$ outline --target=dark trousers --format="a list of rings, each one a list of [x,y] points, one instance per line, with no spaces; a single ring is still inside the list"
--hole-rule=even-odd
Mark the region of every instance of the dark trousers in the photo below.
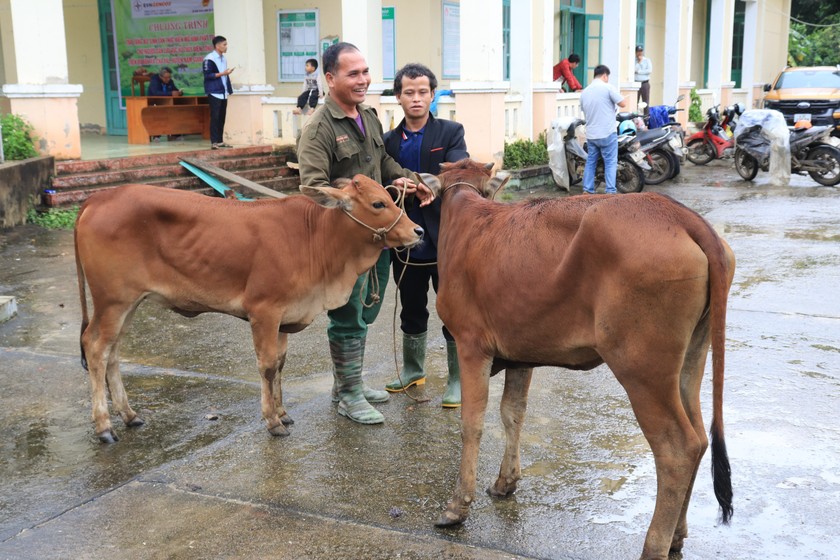
[[[429,315],[428,306],[428,297],[429,281],[437,294],[439,281],[437,266],[423,263],[416,263],[421,266],[405,265],[402,261],[406,260],[406,252],[397,254],[395,250],[391,250],[391,256],[394,280],[399,283],[398,288],[401,306],[400,316],[401,324],[401,330],[406,334],[416,335],[427,332]],[[448,342],[455,339],[444,325],[442,331],[445,338]]]
[[[640,83],[641,85],[638,91],[637,102],[640,100],[645,102],[648,106],[644,107],[644,115],[649,115],[649,104],[650,86],[649,81],[645,81]]]
[[[317,104],[319,95],[317,90],[306,90],[299,95],[297,101],[297,108],[303,109],[308,102],[311,108],[315,108]]]
[[[208,95],[208,99],[210,111],[210,139],[212,144],[218,144],[223,143],[223,135],[226,116],[227,99],[220,99],[212,95]]]

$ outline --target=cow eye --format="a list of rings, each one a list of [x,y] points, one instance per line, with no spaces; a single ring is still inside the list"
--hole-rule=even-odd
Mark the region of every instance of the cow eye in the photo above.
[[[386,207],[385,203],[381,201],[378,201],[373,203],[373,207],[377,209],[382,209]]]

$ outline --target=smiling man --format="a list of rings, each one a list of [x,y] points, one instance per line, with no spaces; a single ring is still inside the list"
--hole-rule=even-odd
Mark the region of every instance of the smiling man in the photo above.
[[[430,280],[434,291],[438,292],[437,247],[441,207],[439,198],[429,205],[422,207],[410,197],[406,202],[407,215],[425,230],[424,243],[407,253],[392,249],[393,278],[399,283],[401,329],[403,333],[403,368],[398,379],[385,386],[388,392],[400,392],[412,386],[424,384],[426,376],[425,365],[428,319],[428,292]],[[434,73],[424,65],[411,63],[396,72],[394,91],[406,117],[396,128],[385,135],[385,150],[405,167],[417,172],[439,175],[441,163],[457,161],[469,157],[465,143],[463,126],[457,122],[435,118],[429,111],[438,84]],[[444,408],[458,408],[461,402],[459,366],[454,339],[445,326],[442,328],[447,347],[448,380],[442,403]]]
[[[392,183],[405,190],[407,195],[416,195],[425,206],[435,198],[424,185],[416,185],[410,180],[411,170],[404,168],[385,152],[381,124],[374,110],[363,103],[371,80],[369,68],[362,53],[353,44],[342,42],[327,48],[322,57],[322,65],[329,91],[324,104],[315,110],[304,126],[299,139],[297,152],[302,186],[326,187],[339,178],[348,178],[361,173],[381,184]],[[328,336],[335,377],[333,400],[338,403],[338,413],[364,425],[384,422],[384,416],[369,404],[388,401],[388,392],[365,387],[362,381],[362,369],[367,329],[379,313],[388,279],[390,254],[385,249],[374,269],[378,282],[366,282],[366,273],[359,277],[347,304],[329,312]],[[371,290],[377,283],[380,288],[379,301],[370,301]]]

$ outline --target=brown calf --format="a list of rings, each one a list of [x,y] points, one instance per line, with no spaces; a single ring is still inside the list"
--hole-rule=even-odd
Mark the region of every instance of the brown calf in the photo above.
[[[114,407],[128,427],[144,423],[130,406],[119,373],[118,342],[138,304],[148,297],[190,318],[204,312],[219,312],[249,320],[261,375],[261,409],[270,434],[288,435],[284,424],[293,423],[283,406],[280,375],[287,351],[287,334],[304,329],[320,312],[346,304],[357,277],[375,264],[384,246],[416,245],[424,232],[397,207],[383,186],[362,175],[339,181],[333,187],[300,187],[308,195],[243,203],[193,193],[141,185],[127,186],[95,194],[84,203],[75,227],[76,260],[82,311],[81,351],[83,364],[90,374],[95,432],[103,443],[117,440],[111,425],[105,391],[106,380]],[[89,287],[93,305],[92,316],[88,318],[85,281]]]
[[[476,466],[491,375],[506,368],[501,410],[507,444],[499,475],[488,493],[500,497],[512,494],[520,477],[519,442],[533,367],[547,365],[585,371],[605,362],[625,389],[640,426],[654,454],[658,485],[655,508],[641,557],[667,559],[670,550],[681,551],[687,532],[686,513],[697,469],[708,444],[701,415],[699,392],[710,342],[713,352],[713,417],[711,430],[714,485],[724,523],[732,514],[730,469],[724,440],[722,406],[726,304],[735,264],[731,250],[702,217],[670,198],[653,193],[572,197],[501,204],[484,199],[505,184],[491,175],[489,167],[467,160],[443,166],[440,176],[422,175],[421,180],[443,199],[437,259],[441,284],[437,298],[437,312],[456,339],[462,375],[462,459],[454,494],[438,522],[439,527],[464,522],[475,493]]]

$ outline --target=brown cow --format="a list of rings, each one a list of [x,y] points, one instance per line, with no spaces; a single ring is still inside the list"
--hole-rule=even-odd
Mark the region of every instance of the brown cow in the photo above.
[[[477,457],[487,403],[489,377],[506,368],[501,414],[507,442],[497,481],[487,492],[496,497],[512,495],[520,478],[519,441],[533,367],[547,365],[585,371],[605,362],[625,389],[640,426],[654,454],[658,485],[656,505],[641,557],[667,559],[670,550],[679,551],[687,534],[686,513],[697,469],[708,444],[701,415],[699,392],[710,341],[713,352],[713,383],[712,460],[715,491],[725,524],[732,514],[730,470],[724,440],[722,410],[726,303],[734,271],[734,255],[702,217],[668,197],[656,194],[581,196],[503,204],[483,199],[505,185],[491,176],[489,167],[465,160],[443,166],[440,176],[422,175],[421,180],[443,199],[437,259],[441,284],[437,299],[437,312],[456,339],[462,375],[462,460],[454,494],[437,524],[445,527],[463,522],[474,499]]]
[[[114,407],[128,427],[144,423],[130,407],[119,372],[118,342],[138,304],[145,298],[155,300],[190,318],[204,312],[221,312],[250,321],[261,379],[261,410],[270,434],[289,435],[284,425],[293,423],[283,406],[280,375],[285,360],[288,334],[302,330],[322,311],[345,305],[358,276],[374,265],[384,246],[416,245],[424,232],[401,211],[381,185],[359,174],[351,180],[340,180],[332,187],[300,187],[308,195],[243,203],[186,192],[136,184],[92,195],[79,212],[75,230],[76,261],[83,317],[81,338],[82,364],[90,372],[94,428],[101,441],[110,443],[117,439],[110,423],[105,392],[106,379]],[[94,309],[89,321],[85,288],[87,279]]]

